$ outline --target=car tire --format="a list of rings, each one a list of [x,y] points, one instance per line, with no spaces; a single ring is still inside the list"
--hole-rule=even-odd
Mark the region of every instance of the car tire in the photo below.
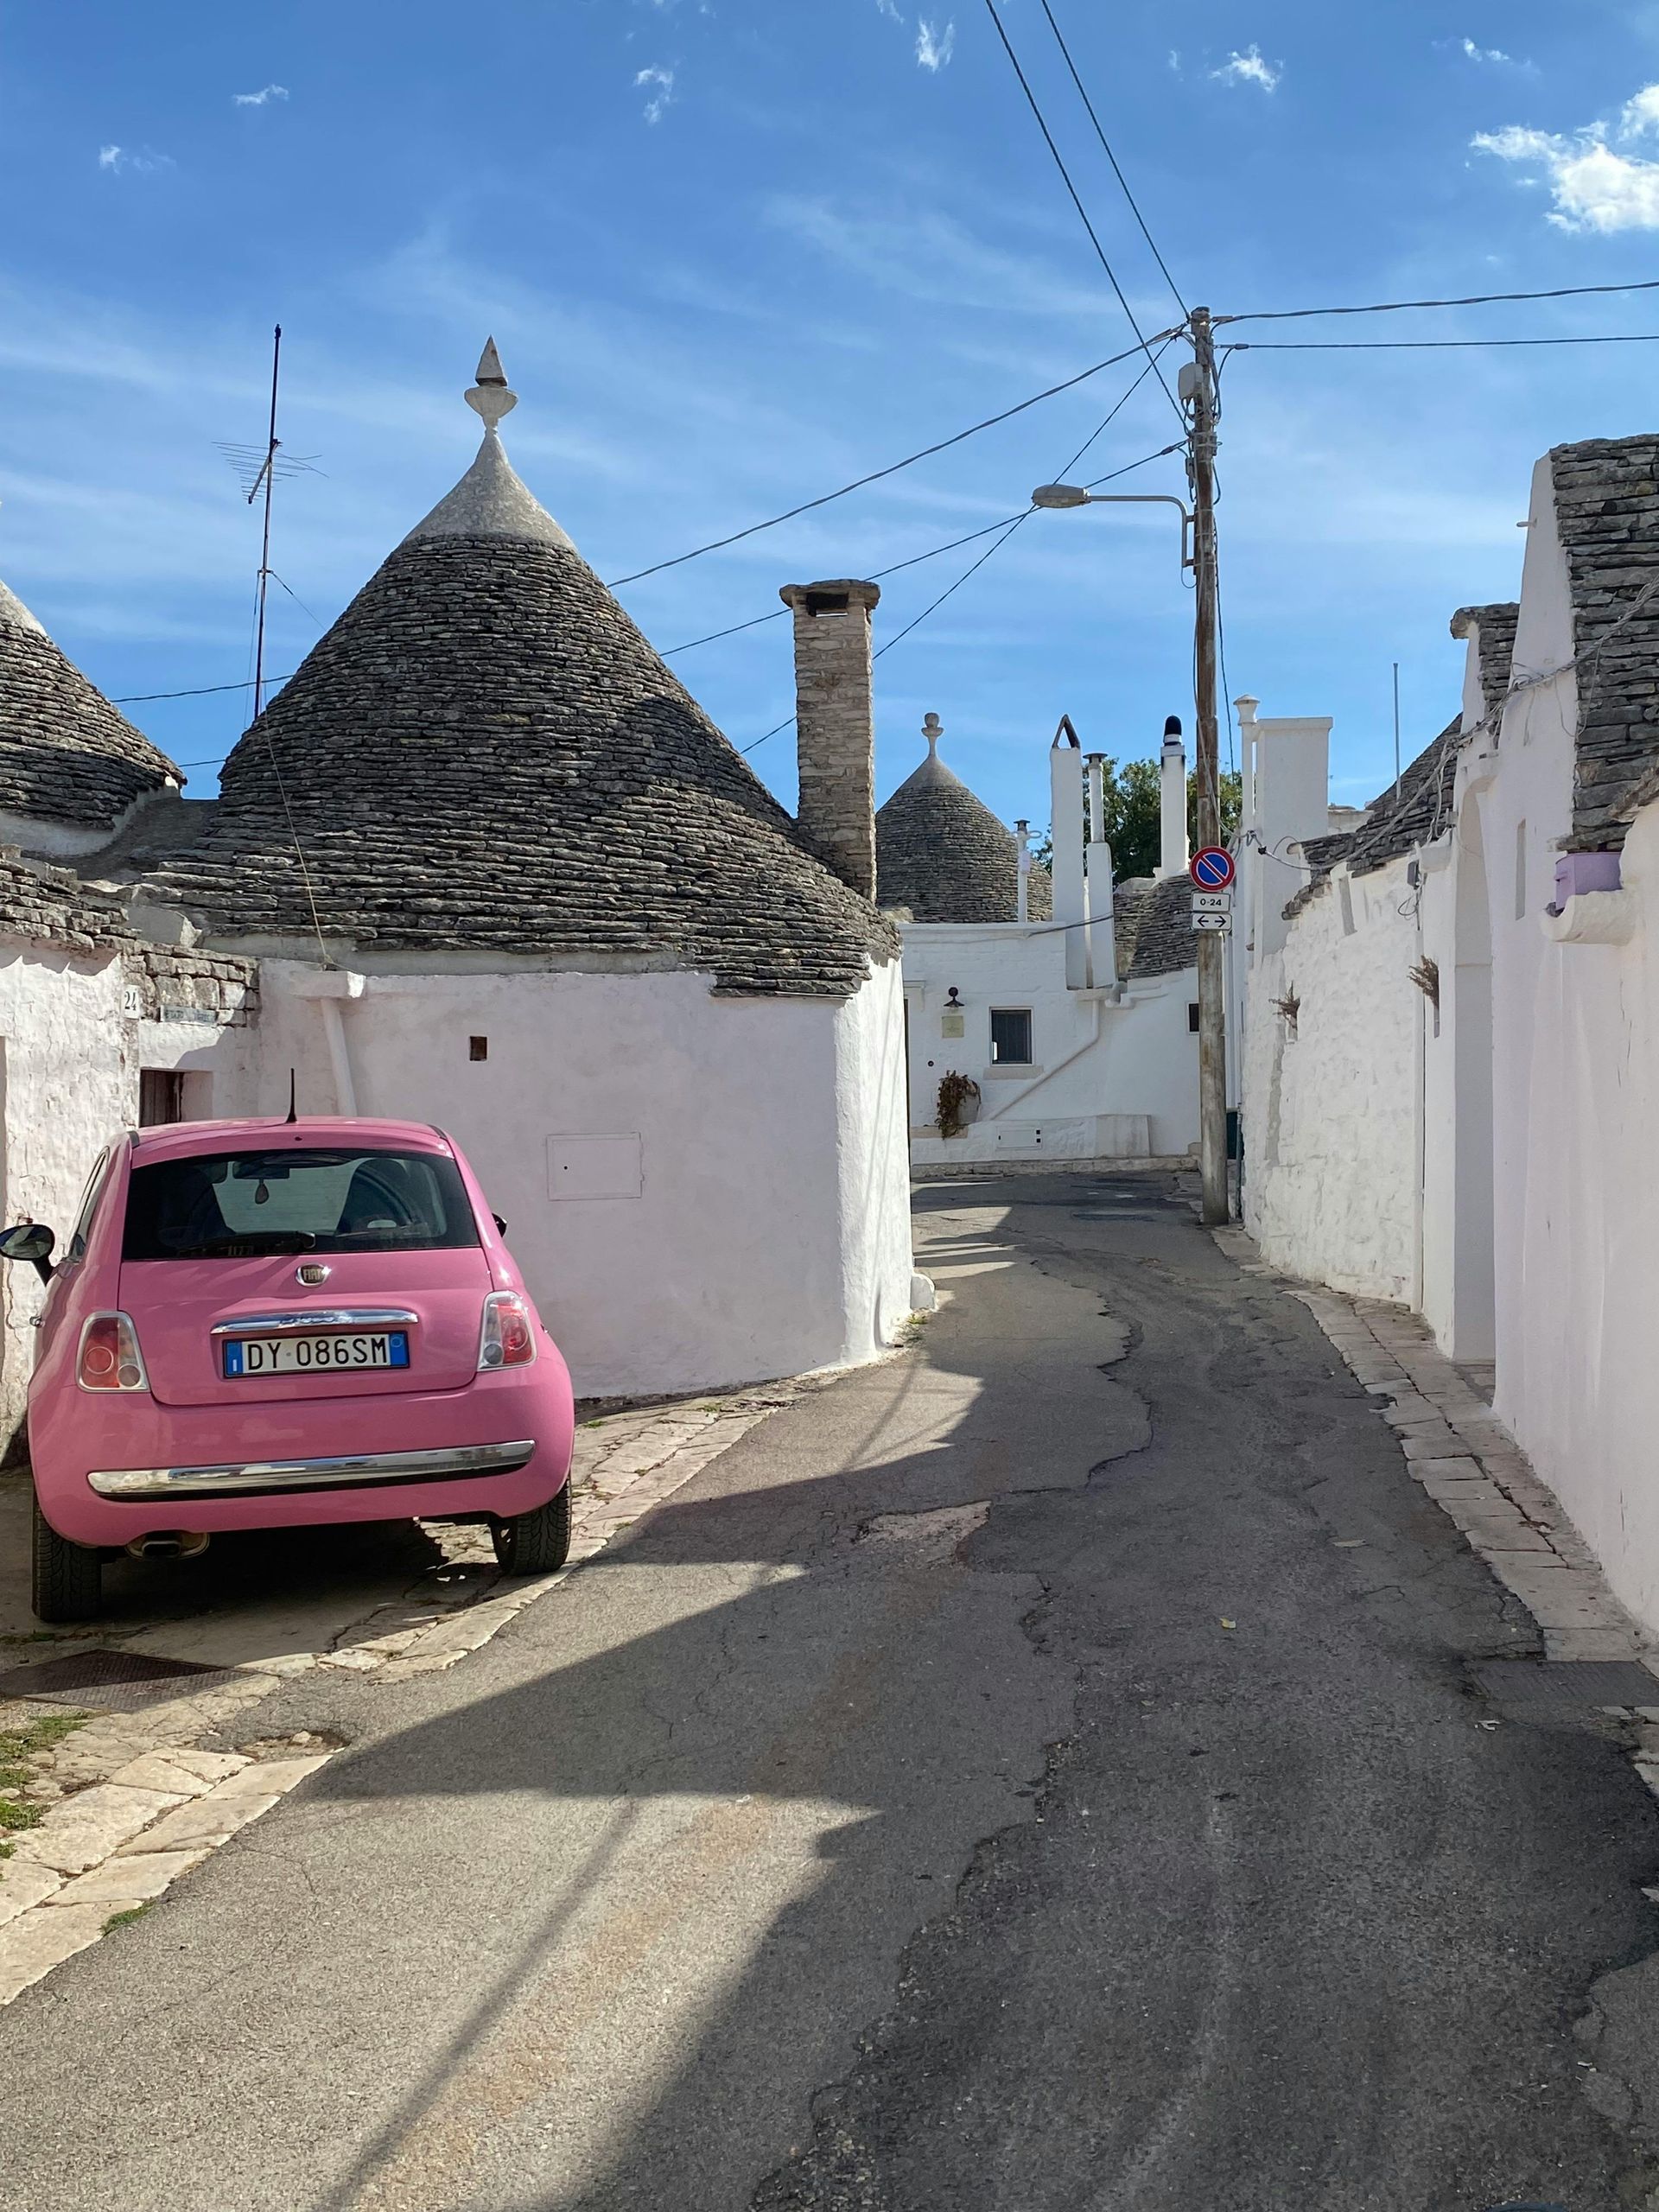
[[[503,1573],[512,1575],[551,1574],[564,1567],[571,1543],[571,1489],[568,1479],[553,1499],[530,1512],[499,1519],[493,1524],[492,1532],[496,1558]]]
[[[77,1544],[60,1535],[45,1518],[37,1498],[33,1500],[32,1601],[35,1615],[44,1623],[54,1624],[89,1621],[98,1617],[101,1604],[102,1556],[98,1549]]]

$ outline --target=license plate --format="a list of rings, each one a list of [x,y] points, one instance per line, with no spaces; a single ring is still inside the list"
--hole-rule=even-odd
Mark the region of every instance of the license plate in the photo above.
[[[397,1331],[225,1340],[223,1373],[227,1379],[283,1374],[406,1368],[410,1364],[407,1332]]]

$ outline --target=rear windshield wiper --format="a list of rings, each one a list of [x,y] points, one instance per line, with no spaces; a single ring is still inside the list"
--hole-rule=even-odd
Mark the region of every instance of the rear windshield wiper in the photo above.
[[[300,1230],[251,1231],[239,1236],[227,1236],[193,1244],[171,1248],[169,1256],[181,1257],[212,1256],[239,1256],[255,1254],[313,1249],[317,1241],[315,1232]]]

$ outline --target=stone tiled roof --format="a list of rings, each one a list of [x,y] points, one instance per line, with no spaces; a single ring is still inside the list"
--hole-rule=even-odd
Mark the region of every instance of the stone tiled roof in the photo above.
[[[1452,804],[1462,718],[1459,714],[1402,771],[1397,793],[1392,781],[1369,804],[1366,820],[1356,830],[1304,841],[1300,850],[1313,875],[1283,907],[1285,916],[1294,917],[1319,894],[1332,869],[1344,861],[1355,876],[1378,870],[1449,829],[1453,819]],[[1449,626],[1454,637],[1466,638],[1471,626],[1478,626],[1478,677],[1487,715],[1499,712],[1510,684],[1518,607],[1515,603],[1493,603],[1458,608]]]
[[[1579,670],[1579,728],[1575,747],[1572,826],[1565,842],[1570,850],[1619,848],[1637,805],[1636,793],[1659,760],[1659,437],[1651,435],[1619,440],[1596,440],[1556,448],[1549,454],[1558,524],[1567,563],[1576,654],[1595,656]]]
[[[1490,717],[1500,711],[1510,685],[1514,644],[1519,613],[1518,602],[1506,602],[1461,607],[1453,613],[1450,626],[1453,638],[1466,639],[1473,627],[1478,636],[1478,677],[1485,711]]]
[[[1114,912],[1118,976],[1128,981],[1145,980],[1195,967],[1197,958],[1192,926],[1191,882],[1185,874],[1165,878],[1147,888],[1121,885],[1115,894]]]
[[[111,828],[136,800],[183,780],[180,772],[72,664],[15,594],[0,583],[0,811],[90,828]]]
[[[938,756],[936,733],[929,731],[929,754],[876,813],[877,899],[881,907],[908,909],[915,921],[928,923],[996,923],[1014,921],[1017,911],[1017,843],[1014,836]],[[1033,867],[1027,881],[1027,912],[1033,919],[1052,917],[1052,885],[1047,871]]]
[[[355,946],[543,955],[578,966],[677,966],[711,969],[721,991],[845,997],[898,948],[897,931],[796,842],[793,823],[694,701],[512,470],[492,429],[466,478],[385,561],[238,744],[224,768],[219,803],[192,847],[138,869],[150,887],[205,914],[215,939],[303,940],[312,936],[311,897],[325,938]]]
[[[122,906],[114,897],[86,886],[71,870],[22,859],[16,848],[0,848],[0,938],[45,943],[79,950],[109,948],[137,942]]]

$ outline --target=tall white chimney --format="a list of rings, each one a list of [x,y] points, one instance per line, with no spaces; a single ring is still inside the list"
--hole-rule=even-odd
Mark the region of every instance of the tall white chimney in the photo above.
[[[1022,818],[1015,822],[1017,856],[1016,919],[1023,925],[1029,919],[1029,879],[1031,866],[1028,820]]]
[[[1083,925],[1087,920],[1084,880],[1084,780],[1081,750],[1068,718],[1063,718],[1051,751],[1052,909],[1055,924],[1065,927],[1065,979],[1068,988],[1084,988],[1087,980],[1087,950]]]
[[[782,587],[779,596],[793,613],[799,795],[797,820],[803,843],[844,882],[868,899],[875,898],[873,696],[871,612],[880,598],[879,586],[868,582],[841,580]]]
[[[1089,815],[1085,890],[1090,920],[1087,931],[1087,982],[1093,988],[1109,988],[1116,984],[1115,919],[1111,849],[1106,836],[1104,795],[1105,757],[1095,753],[1088,756],[1087,780]]]
[[[1185,874],[1190,854],[1187,830],[1187,781],[1186,761],[1179,718],[1172,715],[1166,720],[1160,763],[1160,864],[1157,874],[1160,879]]]

